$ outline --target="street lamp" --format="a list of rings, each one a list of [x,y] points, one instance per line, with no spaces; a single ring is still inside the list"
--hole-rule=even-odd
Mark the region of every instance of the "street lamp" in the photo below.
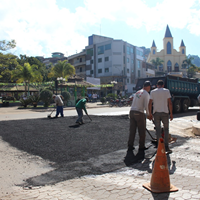
[[[56,81],[59,83],[60,80],[60,84],[61,83],[65,82],[66,79],[62,77],[58,77]],[[61,88],[61,96],[62,94],[62,86]],[[57,91],[56,89],[56,93],[57,95]]]
[[[115,86],[117,83],[117,81],[111,81],[111,84],[114,84],[114,94],[115,92]]]

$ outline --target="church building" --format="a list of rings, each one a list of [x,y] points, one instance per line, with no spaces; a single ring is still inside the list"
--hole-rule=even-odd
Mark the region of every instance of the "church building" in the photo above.
[[[173,38],[169,28],[167,24],[167,26],[165,34],[163,41],[163,49],[159,52],[157,52],[157,48],[154,39],[153,41],[151,49],[151,51],[148,56],[147,61],[149,63],[151,63],[151,60],[158,58],[162,59],[164,61],[162,65],[158,67],[157,71],[169,73],[170,72],[183,72],[183,74],[187,73],[185,69],[182,69],[182,64],[184,59],[185,61],[186,57],[186,47],[182,39],[178,52],[177,50],[173,48]]]

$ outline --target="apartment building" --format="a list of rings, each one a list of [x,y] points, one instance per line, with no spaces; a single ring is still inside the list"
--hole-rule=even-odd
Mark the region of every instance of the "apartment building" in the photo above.
[[[68,62],[75,67],[76,73],[79,76],[85,79],[86,81],[86,50],[84,50],[86,49],[82,50],[82,52],[69,56],[68,57]]]
[[[118,93],[123,92],[132,93],[137,79],[141,77],[143,56],[143,49],[139,48],[122,40],[116,40],[112,38],[97,35],[93,35],[88,37],[88,46],[85,47],[86,53],[86,76],[88,76],[101,79],[101,84],[107,84],[113,81],[117,82],[116,88]]]

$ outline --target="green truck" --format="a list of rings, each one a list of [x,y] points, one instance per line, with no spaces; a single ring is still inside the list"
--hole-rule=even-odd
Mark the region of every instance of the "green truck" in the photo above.
[[[175,113],[186,112],[188,111],[188,107],[198,106],[199,104],[197,98],[200,93],[200,84],[197,79],[183,78],[175,76],[169,75],[168,75],[164,77],[154,77],[142,78],[138,79],[135,89],[136,90],[140,90],[143,86],[144,82],[148,80],[151,81],[152,87],[151,89],[155,89],[158,80],[163,80],[165,84],[165,88],[169,89],[170,92],[172,97],[173,108],[173,112]]]

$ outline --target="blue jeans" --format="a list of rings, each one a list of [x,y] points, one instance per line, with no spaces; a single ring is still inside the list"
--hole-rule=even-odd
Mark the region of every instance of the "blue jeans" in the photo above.
[[[56,118],[59,114],[60,112],[62,118],[64,116],[63,113],[63,106],[57,106],[56,114]]]
[[[82,123],[83,122],[82,117],[83,119],[83,112],[81,108],[77,108],[76,106],[76,108],[78,115],[78,120],[77,118],[76,122],[81,122]]]
[[[154,121],[156,129],[157,140],[160,141],[158,140],[162,137],[161,134],[161,121],[162,121],[164,128],[164,139],[165,147],[169,148],[168,147],[169,133],[169,114],[167,113],[161,112],[158,112],[154,113]]]

